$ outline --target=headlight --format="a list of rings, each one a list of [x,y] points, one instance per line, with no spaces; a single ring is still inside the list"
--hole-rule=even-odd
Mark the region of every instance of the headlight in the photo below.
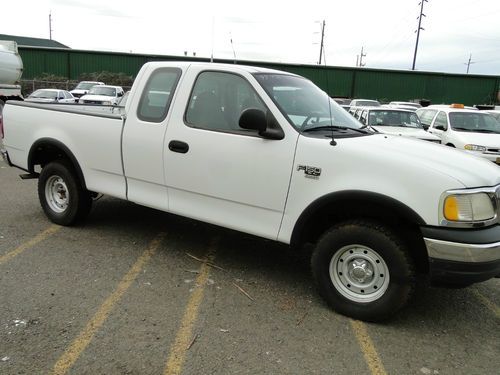
[[[500,187],[487,189],[457,190],[447,192],[443,195],[440,216],[440,221],[442,225],[462,227],[481,225],[488,225],[497,221],[498,194],[497,191],[500,191]]]
[[[103,100],[102,105],[111,105],[112,104],[111,101],[104,101]]]
[[[486,147],[478,145],[470,144],[466,144],[464,147],[465,150],[472,151],[482,152],[486,151]]]

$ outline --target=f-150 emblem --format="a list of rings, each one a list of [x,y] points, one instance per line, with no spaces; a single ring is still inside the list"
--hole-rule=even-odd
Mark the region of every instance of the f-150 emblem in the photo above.
[[[318,179],[321,174],[321,168],[310,166],[302,165],[298,165],[297,170],[298,171],[304,171],[306,179],[307,178],[309,178]]]

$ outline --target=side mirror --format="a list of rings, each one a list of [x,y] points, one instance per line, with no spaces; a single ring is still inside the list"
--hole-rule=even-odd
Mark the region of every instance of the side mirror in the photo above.
[[[423,129],[427,131],[429,129],[429,125],[425,124],[422,123],[421,126],[422,124]]]
[[[243,111],[240,116],[239,122],[239,126],[244,129],[253,130],[257,130],[259,135],[265,139],[269,139],[280,140],[284,138],[284,133],[277,121],[274,117],[269,111],[265,112],[258,109],[250,108]]]
[[[435,129],[444,131],[446,130],[444,126],[442,125],[438,125],[434,127],[436,128]]]

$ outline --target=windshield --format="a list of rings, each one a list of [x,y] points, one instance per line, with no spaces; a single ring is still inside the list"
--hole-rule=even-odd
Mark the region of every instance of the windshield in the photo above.
[[[88,93],[90,95],[95,95],[112,96],[112,97],[116,96],[116,89],[111,87],[95,86],[93,87],[92,87]]]
[[[256,79],[277,105],[282,113],[295,128],[299,131],[327,126],[337,126],[355,129],[359,129],[362,125],[325,93],[310,81],[301,77],[282,74],[266,73],[255,74]]]
[[[458,131],[478,132],[491,133],[500,133],[500,123],[496,120],[490,114],[484,113],[460,112],[450,112],[449,116],[451,128]]]
[[[97,84],[93,82],[80,82],[76,87],[75,89],[82,90],[88,90]]]
[[[417,128],[423,128],[418,117],[415,113],[411,112],[398,111],[394,110],[385,110],[381,111],[375,110],[369,111],[369,119],[368,124],[372,126],[397,126]]]
[[[30,98],[36,98],[53,99],[57,98],[57,91],[39,90],[38,90],[29,95]]]

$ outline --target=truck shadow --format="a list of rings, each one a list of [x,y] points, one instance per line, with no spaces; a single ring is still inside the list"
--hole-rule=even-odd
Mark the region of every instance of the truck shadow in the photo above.
[[[166,232],[169,238],[175,237],[177,246],[166,251],[179,253],[190,251],[195,255],[203,258],[213,238],[219,238],[214,263],[225,271],[227,276],[234,279],[243,279],[250,284],[272,289],[297,300],[306,299],[312,303],[312,308],[329,309],[316,292],[310,271],[308,253],[294,251],[283,244],[163,212],[117,199],[106,197],[96,203],[89,217],[83,226],[88,229],[104,229],[114,235],[134,232],[141,237],[145,236],[152,237],[160,231]],[[457,328],[457,324],[483,319],[495,321],[495,316],[481,303],[473,292],[475,286],[463,289],[450,289],[430,287],[424,279],[419,279],[414,295],[408,305],[393,318],[379,325],[401,326],[408,330],[421,330],[425,326],[430,329],[437,327],[442,330]],[[497,284],[495,280],[483,287],[489,289]]]

